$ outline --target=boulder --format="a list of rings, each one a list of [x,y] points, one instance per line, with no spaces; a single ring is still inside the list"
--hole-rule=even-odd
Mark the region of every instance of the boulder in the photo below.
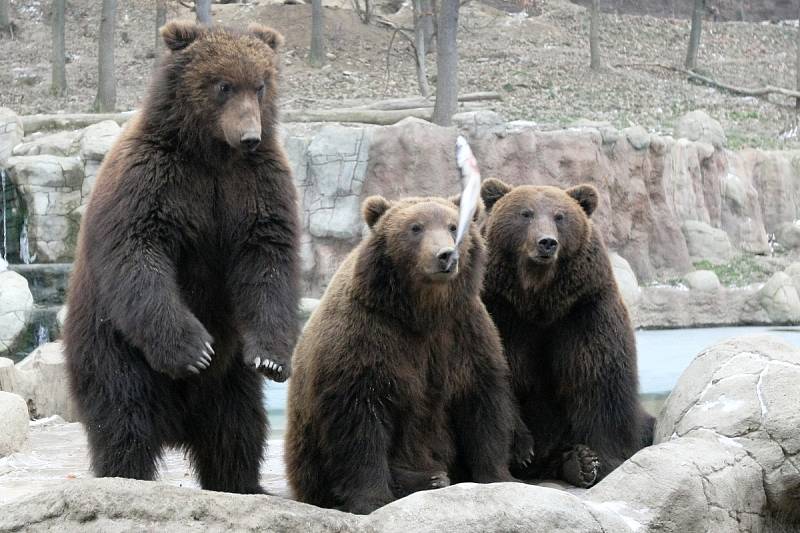
[[[60,341],[42,344],[16,365],[16,369],[19,381],[24,384],[23,394],[29,402],[37,417],[46,417],[57,415],[68,421],[77,421],[77,411],[69,390],[65,359],[63,351],[63,345]]]
[[[717,291],[722,287],[719,279],[715,272],[708,270],[698,270],[688,273],[684,278],[687,284],[690,289],[702,291]]]
[[[15,350],[22,337],[26,332],[34,307],[34,301],[26,278],[15,272],[7,270],[0,272],[0,355],[8,354],[11,350]]]
[[[709,434],[692,438],[680,438],[643,449],[587,492],[586,499],[600,508],[612,510],[625,517],[634,530],[667,533],[690,533],[759,531],[766,498],[761,481],[761,467],[750,457],[742,446]]]
[[[24,135],[22,122],[18,115],[8,108],[0,107],[0,167],[5,166],[7,159],[11,157],[14,147],[22,141]]]
[[[773,336],[761,335],[733,339],[714,346],[699,354],[684,372],[667,400],[656,425],[655,443],[679,442],[691,437],[714,438],[733,453],[745,452],[764,469],[755,476],[773,509],[796,511],[797,498],[800,494],[800,413],[800,389],[796,386],[800,379],[800,350]],[[747,495],[758,505],[757,493],[742,479],[736,496]],[[661,479],[661,474],[647,474],[653,480]],[[711,494],[723,495],[717,490]],[[745,464],[737,458],[738,465]]]
[[[796,262],[787,267],[784,271],[792,280],[795,287],[800,295],[800,262]]]
[[[792,222],[788,222],[780,225],[776,233],[777,242],[788,250],[800,250],[800,220]]]
[[[632,307],[636,305],[641,297],[641,292],[636,275],[630,265],[625,259],[615,252],[611,252],[609,256],[616,281],[624,300],[628,307]]]
[[[83,132],[80,145],[80,153],[83,160],[102,161],[105,155],[111,147],[122,130],[118,123],[112,120],[106,120],[87,127]]]
[[[0,431],[0,457],[4,457],[21,450],[27,441],[29,425],[29,420],[28,409],[24,399],[18,395],[7,392],[0,392],[0,427],[2,427],[2,431]]]
[[[705,111],[699,110],[695,110],[686,114],[679,119],[674,131],[674,137],[677,139],[683,138],[693,141],[709,144],[718,149],[724,147],[727,143],[726,137],[723,129],[720,123],[716,120],[710,117]]]
[[[728,262],[734,255],[734,250],[728,236],[723,230],[715,228],[701,221],[693,220],[688,220],[683,223],[682,228],[686,241],[690,257],[694,261],[708,260],[718,264]]]
[[[35,134],[30,138],[19,144],[13,150],[13,156],[53,155],[62,157],[72,155],[76,150],[76,144],[79,136],[78,132],[72,131],[62,131],[45,135],[39,134]]]
[[[644,150],[650,147],[650,135],[642,126],[634,126],[624,129],[622,132],[626,137],[628,141],[635,150]]]
[[[758,300],[773,322],[782,323],[795,323],[800,322],[800,296],[792,278],[786,272],[777,272],[766,282],[758,294]]]

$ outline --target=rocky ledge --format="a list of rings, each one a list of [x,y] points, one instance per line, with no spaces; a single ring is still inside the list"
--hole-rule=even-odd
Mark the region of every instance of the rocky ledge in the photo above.
[[[0,459],[0,494],[8,494],[0,508],[0,531],[42,531],[79,529],[85,531],[167,530],[172,531],[218,530],[415,532],[438,531],[481,532],[489,531],[639,532],[757,532],[800,531],[800,413],[796,406],[800,404],[800,350],[769,336],[735,338],[700,353],[681,377],[658,419],[655,444],[641,451],[590,490],[562,489],[549,482],[538,486],[515,483],[486,485],[466,484],[411,495],[364,517],[314,507],[276,496],[245,496],[197,490],[179,453],[170,453],[160,482],[87,478],[85,448],[53,452],[43,439],[47,434],[64,443],[63,431],[77,432],[78,425],[54,422],[31,428],[30,440],[21,451]],[[272,442],[263,481],[272,492],[284,493],[279,443]],[[70,466],[45,480],[38,464],[60,462]]]

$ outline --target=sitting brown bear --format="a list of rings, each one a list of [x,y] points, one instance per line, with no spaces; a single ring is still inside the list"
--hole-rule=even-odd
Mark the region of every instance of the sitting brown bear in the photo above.
[[[381,197],[369,197],[362,208],[371,234],[348,256],[335,275],[295,348],[290,386],[286,454],[289,480],[297,498],[307,503],[365,514],[412,491],[446,486],[452,481],[494,482],[511,480],[508,463],[515,414],[507,368],[497,332],[479,298],[484,266],[484,243],[474,224],[459,247],[460,261],[452,263],[458,211],[452,202],[437,198],[417,198],[390,202]]]
[[[577,486],[589,487],[642,447],[652,442],[653,419],[641,409],[638,394],[637,356],[633,329],[613,275],[604,242],[590,219],[599,199],[595,188],[587,184],[565,190],[543,186],[521,186],[514,188],[494,178],[483,183],[481,195],[488,212],[484,227],[489,252],[483,299],[498,328],[511,371],[513,386],[524,421],[534,437],[535,448],[533,462],[513,474],[525,478],[561,478]]]

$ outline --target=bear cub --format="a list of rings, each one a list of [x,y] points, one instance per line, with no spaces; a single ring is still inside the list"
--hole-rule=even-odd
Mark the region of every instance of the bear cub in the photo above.
[[[511,480],[508,464],[515,413],[509,382],[508,369],[496,330],[480,299],[485,253],[483,240],[474,223],[460,246],[458,263],[452,260],[458,212],[454,202],[438,198],[413,198],[390,202],[381,197],[369,197],[363,204],[363,215],[371,232],[340,266],[300,338],[293,357],[293,377],[290,382],[286,456],[289,481],[296,497],[306,503],[364,514],[411,492],[444,486],[457,481],[491,482]]]
[[[522,419],[533,436],[536,451],[530,464],[511,469],[518,478],[560,478],[582,488],[593,485],[641,448],[652,443],[653,418],[643,412],[638,396],[637,356],[633,328],[613,275],[605,245],[591,218],[598,202],[598,192],[590,185],[580,185],[566,190],[545,186],[511,186],[492,178],[482,184],[481,196],[488,211],[483,230],[487,239],[488,255],[483,300],[500,333]]]

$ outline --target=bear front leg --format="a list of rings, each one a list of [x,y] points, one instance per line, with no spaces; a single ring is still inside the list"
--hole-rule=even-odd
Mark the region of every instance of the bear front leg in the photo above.
[[[229,283],[238,323],[243,339],[243,355],[245,363],[276,382],[286,381],[291,374],[291,354],[298,335],[298,319],[299,285],[298,260],[294,236],[279,233],[292,225],[284,224],[274,228],[258,228],[235,261]]]
[[[512,468],[522,471],[526,470],[533,462],[535,453],[534,450],[534,440],[528,427],[522,419],[516,403],[514,406],[514,429],[512,437],[511,454],[511,464]]]
[[[213,338],[202,324],[182,301],[174,265],[166,251],[159,243],[138,239],[115,244],[113,240],[103,243],[109,249],[97,251],[97,257],[106,263],[97,268],[98,293],[106,295],[97,314],[102,318],[110,320],[114,327],[134,346],[140,351],[150,366],[155,370],[176,379],[198,374],[210,366],[213,355]]]

